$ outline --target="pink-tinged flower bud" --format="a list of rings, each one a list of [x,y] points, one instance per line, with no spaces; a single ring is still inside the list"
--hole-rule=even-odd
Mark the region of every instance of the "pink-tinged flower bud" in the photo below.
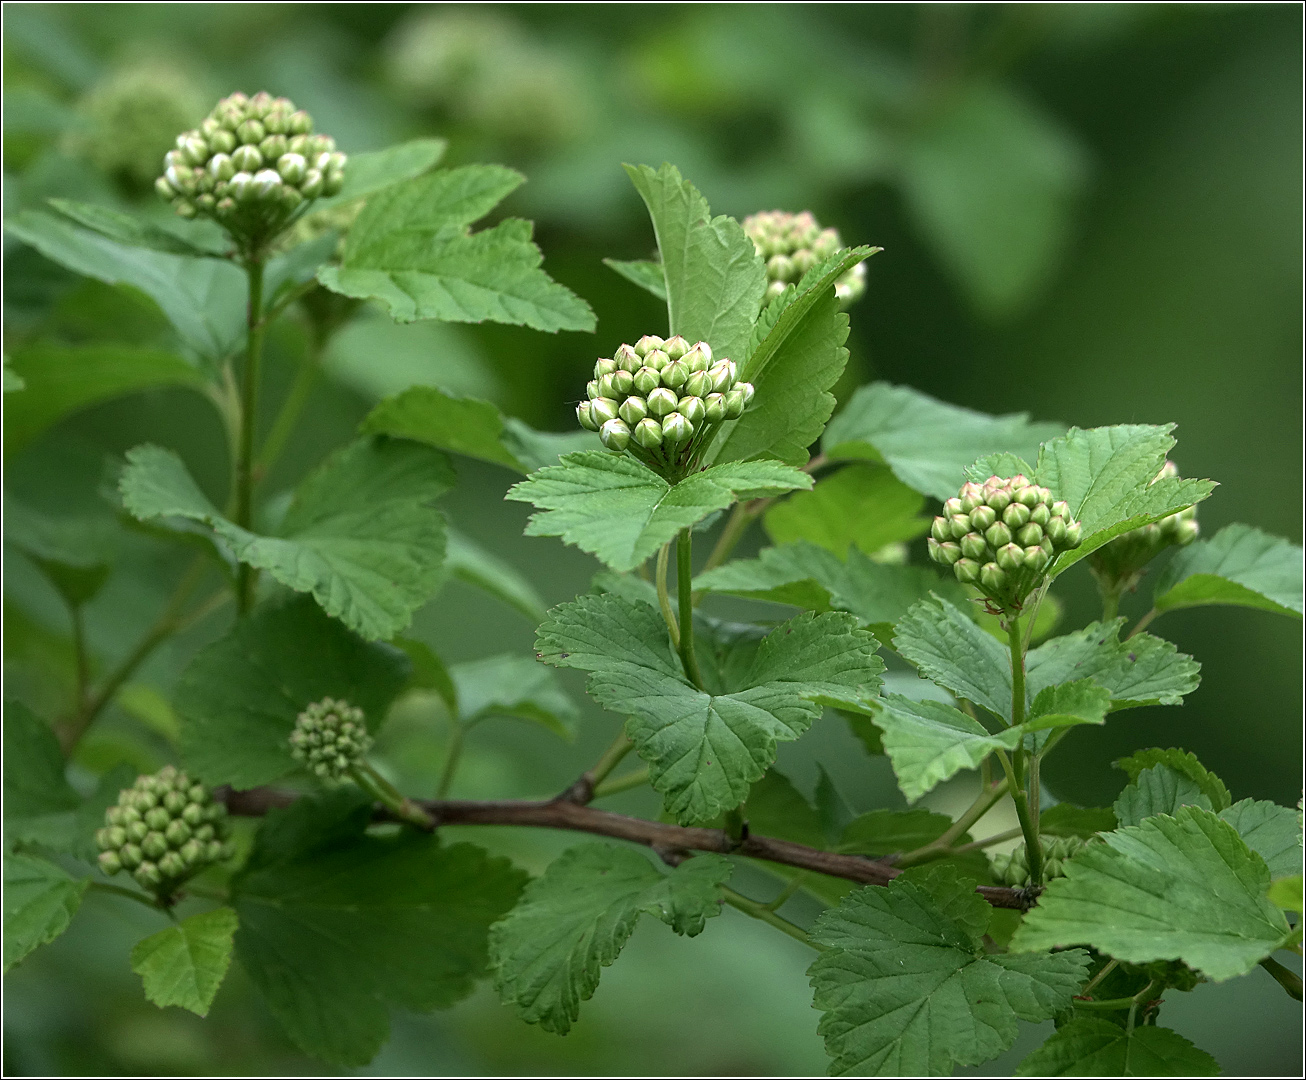
[[[232,153],[231,158],[238,171],[254,173],[263,166],[263,158],[257,147],[250,145],[241,145]]]
[[[634,431],[633,436],[638,445],[649,450],[653,450],[661,446],[663,439],[662,427],[657,420],[647,417],[639,422]]]
[[[1030,509],[1022,503],[1017,501],[1011,503],[1004,511],[1002,517],[1003,522],[1011,529],[1018,529],[1025,525],[1030,519]]]
[[[665,417],[662,422],[663,441],[673,446],[677,446],[686,443],[694,436],[694,425],[679,412],[675,412]]]
[[[983,587],[993,593],[1001,591],[1007,582],[1007,574],[994,562],[989,562],[982,567],[980,573],[980,581]]]
[[[967,557],[981,562],[985,560],[988,550],[988,546],[984,538],[978,534],[971,532],[960,539],[960,551]]]
[[[949,565],[955,565],[963,556],[962,550],[955,542],[947,542],[937,545],[938,550],[937,561]]]
[[[603,396],[600,391],[600,380],[596,379],[588,382],[586,388],[586,397],[591,399]]]
[[[670,357],[663,349],[655,349],[649,351],[644,358],[644,366],[650,367],[659,372],[663,371],[672,362]]]
[[[985,538],[993,550],[995,550],[1012,542],[1012,535],[1008,527],[1001,522],[997,522],[985,532]]]
[[[662,384],[657,370],[647,367],[641,367],[634,375],[633,385],[640,394],[646,395]]]
[[[593,419],[589,400],[581,403],[577,407],[577,419],[581,426],[587,430],[594,431],[599,430],[599,426]]]
[[[950,525],[948,518],[941,516],[936,516],[933,520],[931,528],[931,535],[936,541],[941,542],[952,539],[952,535]]]
[[[722,422],[726,417],[726,407],[724,395],[718,393],[711,393],[704,400],[706,421],[713,424]]]
[[[635,344],[634,349],[637,354],[642,357],[655,350],[661,350],[665,340],[655,335],[644,335]]]
[[[710,345],[706,342],[700,340],[692,347],[701,353],[705,361],[705,366],[711,366],[713,359],[713,351]]]
[[[958,581],[964,584],[974,584],[979,580],[981,569],[980,564],[967,558],[961,558],[953,567],[954,573]]]
[[[605,422],[600,429],[600,440],[607,449],[615,451],[624,451],[629,444],[631,435],[630,430],[626,423],[618,418],[614,418]]]
[[[625,399],[619,407],[619,417],[633,428],[648,415],[648,407],[645,399],[638,396],[630,396]]]
[[[636,349],[627,344],[623,344],[614,352],[613,359],[617,367],[633,373],[641,367],[641,356]]]
[[[621,398],[631,393],[633,386],[633,375],[627,371],[619,369],[608,376],[604,377],[611,380],[611,384],[615,393],[606,396]]]
[[[1050,563],[1050,557],[1041,546],[1032,546],[1024,549],[1024,565],[1036,573],[1040,573]]]
[[[690,346],[686,339],[679,335],[675,335],[665,341],[662,350],[668,356],[670,360],[678,360],[690,351]]]
[[[601,426],[608,421],[618,417],[618,403],[610,398],[601,397],[591,400],[591,412],[595,422]]]
[[[256,145],[264,139],[267,133],[261,122],[256,119],[249,119],[242,123],[237,130],[237,136],[244,145]]]
[[[594,377],[597,379],[612,373],[617,370],[619,365],[612,359],[604,358],[599,358],[594,367]]]
[[[1072,522],[1067,527],[1064,543],[1067,550],[1075,548],[1080,545],[1082,537],[1082,525],[1078,522]]]
[[[726,410],[726,418],[732,420],[741,416],[746,407],[745,395],[738,387],[731,390],[724,395]]]
[[[952,539],[960,540],[970,532],[970,524],[968,515],[958,513],[954,513],[948,519]]]
[[[1063,501],[1057,501],[1050,506],[1050,512],[1052,517],[1060,517],[1066,519],[1067,521],[1071,520],[1071,513],[1067,502]]]
[[[647,398],[647,406],[650,413],[655,417],[661,417],[666,416],[675,411],[679,402],[679,396],[669,388],[659,387],[650,392]]]
[[[736,384],[736,391],[742,393],[744,402],[744,407],[747,408],[751,403],[755,395],[755,389],[751,382],[741,381]]]
[[[689,377],[689,372],[683,360],[668,363],[660,372],[660,382],[666,387],[673,390],[679,390]]]
[[[690,374],[685,381],[681,390],[682,394],[689,396],[702,397],[713,389],[710,375],[705,371],[700,370]]]
[[[1031,521],[1016,532],[1015,536],[1021,546],[1034,546],[1040,544],[1044,536],[1043,529],[1037,524]]]
[[[986,530],[997,521],[997,513],[989,505],[978,505],[971,510],[969,516],[973,528],[981,532]]]
[[[1024,564],[1024,550],[1016,544],[1012,543],[999,548],[995,555],[995,561],[998,567],[1005,571],[1016,573]]]
[[[273,134],[260,141],[259,150],[265,161],[275,162],[288,152],[288,141],[284,135]]]
[[[961,499],[957,497],[953,497],[946,500],[943,505],[943,514],[949,517],[964,512]]]

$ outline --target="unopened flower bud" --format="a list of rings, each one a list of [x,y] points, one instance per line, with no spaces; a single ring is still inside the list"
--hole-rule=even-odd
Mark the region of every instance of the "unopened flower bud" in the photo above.
[[[123,867],[119,854],[115,851],[103,851],[98,856],[98,863],[102,871],[107,875],[111,876],[119,872]]]
[[[1028,507],[1019,501],[1015,501],[1007,506],[1002,516],[1003,521],[1010,529],[1018,529],[1026,524],[1030,517],[1030,511]]]
[[[751,382],[741,381],[736,384],[735,389],[743,395],[743,399],[744,407],[747,408],[751,403],[755,395],[755,388]]]
[[[1028,569],[1037,573],[1041,572],[1050,561],[1050,555],[1040,546],[1031,546],[1024,549],[1024,564]]]
[[[662,428],[658,421],[648,416],[639,422],[634,429],[633,436],[638,445],[650,450],[655,449],[662,444]]]
[[[679,335],[675,335],[665,341],[662,350],[671,360],[678,360],[690,351],[690,346],[686,339]]]
[[[998,567],[1005,571],[1012,572],[1018,571],[1024,564],[1024,550],[1014,542],[998,549],[995,556],[995,561]]]
[[[1016,532],[1015,537],[1021,546],[1031,546],[1040,544],[1044,536],[1043,530],[1036,522],[1031,521]]]
[[[257,145],[265,138],[267,133],[261,122],[256,119],[248,119],[238,127],[236,134],[242,143],[248,145]]]
[[[683,360],[667,364],[660,372],[660,382],[669,389],[676,390],[683,386],[689,375],[689,371]]]
[[[642,367],[635,373],[633,384],[635,390],[642,395],[646,395],[661,385],[659,373],[654,369],[647,367]]]
[[[659,387],[651,392],[646,399],[649,412],[655,417],[663,417],[675,411],[679,402],[678,396],[670,389],[663,387]]]
[[[277,170],[283,181],[292,185],[297,185],[303,181],[307,171],[307,165],[302,155],[286,152],[279,156],[277,160]]]
[[[316,198],[324,192],[324,180],[320,171],[311,168],[306,171],[304,179],[300,185],[301,192],[307,198]]]
[[[619,369],[609,376],[614,393],[610,395],[619,399],[631,393],[634,384],[632,373]]]
[[[677,412],[697,428],[703,421],[705,416],[705,405],[702,398],[693,395],[682,397],[678,403]]]
[[[324,196],[329,197],[339,194],[343,188],[344,182],[344,176],[342,171],[332,170],[325,175],[323,180],[322,193]]]
[[[587,383],[586,392],[587,398],[595,398],[603,396],[600,391],[600,379],[595,379]]]
[[[961,558],[953,567],[956,578],[963,584],[973,584],[979,580],[981,568],[979,563],[967,558]]]
[[[727,419],[736,419],[744,412],[746,405],[744,394],[741,389],[737,388],[731,390],[724,395]]]
[[[682,394],[695,397],[702,397],[713,390],[711,376],[705,371],[697,371],[690,374],[686,379],[681,389]]]
[[[1200,530],[1197,520],[1181,520],[1175,528],[1172,535],[1172,542],[1179,546],[1186,546],[1194,541],[1199,534]],[[1078,539],[1078,533],[1075,538]]]
[[[633,428],[648,415],[647,402],[640,396],[630,396],[625,399],[619,407],[619,417]]]
[[[665,417],[662,421],[663,441],[675,445],[680,445],[689,441],[694,433],[694,425],[679,412],[674,412]]]
[[[963,556],[963,550],[956,542],[948,541],[937,545],[937,556],[936,560],[946,565],[955,565]]]
[[[613,374],[602,376],[597,382],[597,392],[591,395],[604,398],[618,399],[619,396],[615,389],[613,378]]]
[[[983,561],[988,549],[988,545],[984,537],[977,533],[970,532],[961,538],[959,549],[967,558]]]
[[[952,534],[949,519],[943,516],[936,516],[933,520],[931,527],[931,534],[932,538],[939,542],[946,541],[952,539]]]
[[[616,419],[618,414],[618,405],[616,401],[605,397],[601,397],[591,400],[591,409],[594,420],[601,426],[612,419]]]
[[[1078,547],[1081,541],[1082,535],[1082,527],[1080,523],[1076,521],[1067,526],[1064,542],[1065,549],[1068,550]]]
[[[989,562],[982,567],[980,573],[980,581],[984,588],[993,592],[1001,591],[1007,582],[1007,574],[994,562]]]
[[[655,350],[661,350],[664,343],[663,339],[655,335],[645,335],[638,340],[634,346],[634,350],[639,357],[644,357],[649,353]]]
[[[971,510],[969,516],[972,528],[979,532],[983,532],[993,525],[997,519],[997,515],[993,508],[987,505],[980,505]]]
[[[633,372],[642,367],[641,356],[632,346],[623,343],[614,354],[613,359],[616,365],[622,369]]]
[[[620,451],[625,450],[630,441],[631,434],[630,429],[625,422],[618,418],[614,418],[605,422],[602,426],[599,433],[602,444],[609,450]]]
[[[989,545],[995,550],[1011,542],[1012,535],[1008,527],[1002,522],[997,522],[983,534]]]
[[[768,260],[766,270],[770,280],[789,281],[794,278],[794,265],[788,257],[782,254],[777,254]]]
[[[724,396],[719,393],[711,393],[704,400],[706,421],[713,424],[721,422],[726,418],[726,406]]]

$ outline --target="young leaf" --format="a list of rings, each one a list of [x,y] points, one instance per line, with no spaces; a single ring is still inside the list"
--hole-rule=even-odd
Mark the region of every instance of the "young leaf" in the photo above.
[[[149,444],[129,450],[120,486],[125,508],[138,519],[180,517],[207,524],[230,548],[236,558],[264,571],[293,590],[312,593],[325,610],[367,638],[389,638],[407,627],[415,610],[431,597],[441,582],[444,550],[444,519],[431,503],[452,485],[452,475],[444,455],[410,442],[374,437],[360,440],[337,452],[301,483],[276,537],[260,536],[239,527],[220,514],[199,489],[176,453]]]
[[[1156,478],[1176,440],[1171,437],[1172,425],[1122,425],[1085,430],[1072,427],[1066,435],[1045,444],[1040,451],[1036,472],[1037,482],[1052,489],[1054,499],[1067,501],[1072,517],[1081,522],[1083,538],[1079,547],[1058,556],[1051,571],[1056,576],[1116,536],[1158,520],[1205,499],[1216,486],[1211,480]]]
[[[876,726],[881,730],[883,747],[891,762],[904,796],[912,802],[960,770],[976,767],[997,748],[1011,750],[1020,744],[1020,729],[1007,729],[993,736],[977,721],[949,705],[935,701],[914,701],[901,695],[887,694],[882,697],[874,718]]]
[[[493,595],[517,610],[536,626],[546,617],[546,605],[530,581],[508,563],[499,558],[465,535],[450,527],[447,531],[446,568],[451,576]]]
[[[706,199],[672,165],[664,163],[657,171],[648,166],[624,166],[648,209],[657,241],[667,297],[670,331],[691,341],[707,340],[716,356],[733,359],[742,368],[752,327],[757,318],[766,285],[765,267],[739,223],[723,215],[712,219]]]
[[[229,783],[239,790],[274,781],[299,768],[291,755],[288,741],[297,716],[305,707],[326,697],[343,699],[362,709],[373,731],[385,717],[389,705],[407,683],[412,665],[406,656],[394,646],[364,641],[324,614],[308,597],[292,596],[261,606],[223,637],[200,651],[181,676],[174,700],[181,719],[182,753],[188,767],[209,784]]]
[[[930,519],[921,515],[925,499],[899,481],[884,467],[850,466],[818,481],[810,492],[800,492],[772,505],[763,516],[764,526],[773,543],[780,545],[801,541],[808,541],[825,548],[842,558],[852,545],[869,555],[892,543],[910,540],[929,530]]]
[[[124,246],[145,248],[169,254],[193,257],[225,257],[225,246],[201,246],[168,229],[126,213],[104,206],[62,199],[49,199],[48,204],[57,214],[116,243]]]
[[[1011,1046],[1018,1034],[1018,1018],[1037,1023],[1067,1009],[1086,974],[1090,957],[1080,950],[1035,956],[986,955],[981,939],[992,915],[986,903],[974,893],[974,883],[949,870],[937,870],[930,878],[930,891],[908,877],[896,879],[886,887],[870,886],[851,892],[840,905],[821,914],[811,932],[813,940],[828,947],[809,968],[815,1007],[824,1012],[818,1028],[832,1059],[831,1073],[867,1075],[949,1075],[956,1066],[979,1065]]]
[[[537,654],[547,663],[591,671],[586,689],[602,705],[629,718],[625,727],[641,757],[649,763],[652,787],[663,795],[665,808],[684,823],[707,821],[746,800],[750,788],[774,761],[777,741],[791,741],[803,734],[827,704],[866,711],[879,687],[883,662],[874,653],[876,640],[845,614],[803,615],[776,628],[759,646],[750,668],[730,693],[712,695],[686,682],[657,609],[607,594],[585,596],[554,609],[537,636]]]
[[[566,455],[560,465],[542,469],[509,490],[507,499],[535,504],[542,512],[531,516],[526,535],[558,536],[592,554],[613,569],[632,570],[687,527],[739,500],[811,487],[811,476],[775,461],[731,462],[692,474],[674,486],[631,457],[601,450]]]
[[[357,791],[343,790],[323,799],[304,799],[265,818],[247,867],[233,882],[233,902],[241,920],[234,947],[242,965],[296,1046],[333,1065],[353,1068],[368,1063],[389,1036],[389,1004],[423,1012],[451,1005],[467,995],[487,970],[488,928],[515,905],[526,876],[508,862],[469,844],[442,845],[436,836],[409,831],[385,837],[365,833],[372,807]]]
[[[1302,823],[1297,810],[1265,801],[1244,799],[1220,811],[1218,816],[1235,828],[1245,843],[1265,860],[1273,879],[1302,874],[1303,860]]]
[[[4,968],[6,972],[41,945],[51,942],[65,931],[79,907],[90,879],[75,879],[55,864],[34,856],[6,851],[3,858],[4,887],[3,892]]]
[[[1031,706],[1029,717],[1023,725],[1024,730],[1033,731],[1084,724],[1103,724],[1111,703],[1110,693],[1090,679],[1082,679],[1072,682],[1046,687],[1035,696]]]
[[[936,594],[913,605],[894,627],[894,648],[927,677],[960,697],[980,705],[1001,717],[1010,719],[1012,694],[1010,658],[1006,649],[957,607]]]
[[[864,459],[884,462],[903,483],[917,491],[941,500],[957,495],[967,467],[979,457],[996,452],[1010,452],[1032,459],[1043,440],[1054,438],[1065,430],[1060,425],[1029,422],[1027,413],[994,417],[939,401],[909,388],[878,382],[860,388],[827,427],[822,442],[823,451],[832,459]]]
[[[229,262],[211,259],[193,259],[120,244],[43,211],[23,211],[4,222],[6,231],[38,250],[43,256],[77,273],[111,284],[124,283],[142,291],[159,305],[185,345],[212,367],[239,349],[245,332],[246,280],[239,268]]]
[[[1247,847],[1233,827],[1205,809],[1184,805],[1171,816],[1159,815],[1103,835],[1104,843],[1090,845],[1064,864],[1066,876],[1051,881],[1012,939],[1014,952],[1086,944],[1127,963],[1179,959],[1217,982],[1245,973],[1277,948],[1289,932],[1283,914],[1265,898],[1271,877],[1263,859]]]
[[[161,1008],[173,1005],[180,1006],[202,1017],[206,1015],[229,966],[238,919],[235,911],[226,906],[193,915],[139,942],[131,951],[131,969],[142,977],[146,998]]]
[[[206,380],[198,369],[173,353],[127,345],[93,345],[69,347],[38,343],[5,355],[26,384],[24,392],[5,400],[4,453],[7,457],[25,446],[63,417],[101,402],[141,391],[173,387],[203,390]]]
[[[725,425],[712,455],[716,461],[739,460],[765,454],[799,466],[808,461],[808,449],[819,437],[837,402],[829,391],[842,374],[847,361],[848,317],[840,311],[833,287],[838,277],[875,250],[857,247],[835,262],[826,274],[801,292],[786,293],[767,308],[754,333],[754,342],[764,326],[767,331],[740,367],[740,377],[754,383],[758,392],[753,406],[738,420]]]
[[[648,292],[663,302],[667,302],[667,288],[663,268],[660,262],[646,261],[626,261],[604,258],[604,264],[627,280]]]
[[[314,214],[373,194],[386,188],[418,177],[432,169],[444,155],[447,144],[443,138],[419,138],[379,150],[350,155],[343,185],[338,195],[316,201],[311,209]]]
[[[1194,781],[1187,776],[1164,764],[1160,764],[1141,771],[1130,785],[1126,786],[1114,804],[1113,811],[1120,826],[1133,826],[1157,814],[1173,815],[1179,807],[1189,805],[1209,811],[1213,809],[1211,801]]]
[[[429,174],[384,189],[371,196],[347,236],[341,265],[321,268],[317,278],[325,287],[344,295],[380,301],[398,322],[427,318],[456,322],[492,321],[527,326],[543,331],[594,330],[594,315],[586,303],[541,270],[542,254],[532,240],[531,223],[511,218],[473,235],[469,227],[525,180],[518,172],[499,166],[470,165]]]
[[[1113,766],[1126,772],[1132,782],[1137,780],[1143,770],[1158,765],[1165,765],[1191,779],[1208,799],[1215,811],[1222,811],[1231,805],[1233,799],[1221,779],[1205,768],[1193,754],[1176,748],[1165,749],[1151,748],[1138,751],[1128,757],[1113,762]]]
[[[514,1006],[522,1019],[557,1034],[566,1034],[579,1014],[580,1003],[594,995],[602,969],[615,961],[642,914],[654,915],[682,935],[695,936],[704,929],[705,920],[720,913],[720,887],[733,871],[729,860],[711,853],[686,860],[669,874],[662,873],[639,851],[610,844],[592,843],[570,849],[549,865],[543,876],[528,884],[520,904],[491,929],[490,948],[496,988],[504,1003]]]
[[[452,665],[450,672],[457,694],[460,721],[466,726],[492,716],[512,717],[537,723],[568,741],[574,738],[579,714],[575,705],[559,685],[555,673],[532,658],[506,655]]]
[[[1075,1017],[1063,1025],[1040,1047],[1022,1060],[1016,1075],[1038,1077],[1069,1076],[1131,1077],[1189,1076],[1219,1076],[1221,1071],[1215,1059],[1172,1030],[1155,1026],[1137,1026],[1130,1030],[1108,1020],[1091,1017]]]
[[[1040,819],[1040,833],[1050,836],[1071,836],[1090,838],[1098,833],[1110,831],[1118,827],[1114,812],[1111,808],[1081,807],[1066,803],[1059,803],[1042,811]]]
[[[1088,679],[1109,692],[1112,710],[1153,704],[1178,705],[1184,696],[1198,689],[1200,665],[1186,654],[1179,653],[1174,645],[1148,634],[1138,634],[1121,642],[1118,637],[1125,620],[1119,619],[1111,623],[1095,623],[1077,632],[1053,639],[1028,652],[1026,658],[1027,686],[1031,694],[1037,695],[1046,688],[1074,680]]]
[[[1282,910],[1296,912],[1299,916],[1306,912],[1306,907],[1303,903],[1303,877],[1301,873],[1291,876],[1277,879],[1272,881],[1267,894],[1267,898]]]
[[[497,407],[490,402],[453,395],[436,387],[414,386],[377,404],[358,427],[361,434],[380,434],[417,441],[450,452],[472,457],[524,473],[529,472],[503,444],[504,419]]]
[[[1201,540],[1177,552],[1157,581],[1153,604],[1158,612],[1203,605],[1224,604],[1250,607],[1300,617],[1303,613],[1303,551],[1301,547],[1246,525],[1234,524],[1225,527],[1209,540]]]

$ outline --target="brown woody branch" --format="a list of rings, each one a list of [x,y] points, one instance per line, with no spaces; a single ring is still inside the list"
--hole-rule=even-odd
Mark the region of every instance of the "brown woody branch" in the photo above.
[[[508,800],[415,800],[441,825],[510,825],[563,829],[612,837],[648,846],[663,856],[695,851],[741,855],[867,884],[884,885],[903,872],[884,861],[820,850],[791,842],[749,833],[738,843],[720,829],[680,826],[635,818],[586,806],[564,796],[546,801]],[[298,797],[295,793],[269,788],[257,788],[246,791],[221,790],[217,793],[234,815],[259,816],[275,808],[288,806]],[[976,891],[994,907],[1027,910],[1035,897],[1025,890],[980,885]],[[389,817],[388,812],[378,811],[378,817]]]

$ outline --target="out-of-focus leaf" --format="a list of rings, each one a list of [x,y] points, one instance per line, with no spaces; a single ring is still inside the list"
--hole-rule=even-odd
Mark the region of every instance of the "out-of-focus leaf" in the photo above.
[[[535,625],[543,621],[546,613],[546,604],[529,580],[509,564],[453,528],[449,528],[447,534],[446,567],[450,575],[487,592],[513,607]]]
[[[427,137],[415,139],[380,150],[350,154],[342,188],[337,195],[321,199],[313,204],[313,212],[336,207],[371,195],[388,187],[418,177],[432,169],[442,158],[447,147],[447,140]]]
[[[555,672],[531,657],[504,655],[453,665],[449,672],[456,688],[460,721],[467,725],[495,716],[517,718],[537,723],[568,741],[574,739],[579,713],[574,703],[559,684]]]
[[[812,491],[795,493],[766,510],[763,521],[767,533],[776,545],[806,540],[826,548],[842,558],[851,545],[870,555],[891,543],[913,539],[929,529],[930,519],[922,515],[923,497],[896,479],[887,468],[853,465],[818,480]]]
[[[5,851],[3,859],[4,885],[3,909],[4,967],[6,972],[41,945],[51,942],[66,930],[82,901],[90,879],[75,879],[55,864],[34,856]]]
[[[116,243],[131,247],[140,247],[169,254],[193,257],[224,257],[225,247],[209,248],[195,244],[174,232],[132,215],[108,207],[62,199],[50,199],[47,204],[59,215]]]
[[[143,978],[145,997],[161,1008],[173,1005],[182,1007],[202,1017],[206,1015],[229,966],[238,919],[235,911],[226,906],[192,915],[161,931],[142,940],[131,951],[131,968]]]
[[[1287,615],[1303,616],[1303,551],[1301,547],[1246,525],[1234,524],[1225,527],[1209,540],[1200,540],[1177,552],[1157,581],[1153,606],[1159,611],[1213,604],[1229,604],[1257,608]]]
[[[663,268],[660,262],[646,261],[622,261],[605,257],[604,264],[627,280],[650,293],[665,303],[667,299],[666,283]]]
[[[1190,1076],[1219,1076],[1221,1071],[1215,1059],[1172,1030],[1156,1026],[1140,1025],[1128,1030],[1111,1020],[1079,1016],[1062,1025],[1042,1046],[1024,1059],[1018,1068],[1017,1075],[1037,1077],[1070,1076],[1130,1077]]]

